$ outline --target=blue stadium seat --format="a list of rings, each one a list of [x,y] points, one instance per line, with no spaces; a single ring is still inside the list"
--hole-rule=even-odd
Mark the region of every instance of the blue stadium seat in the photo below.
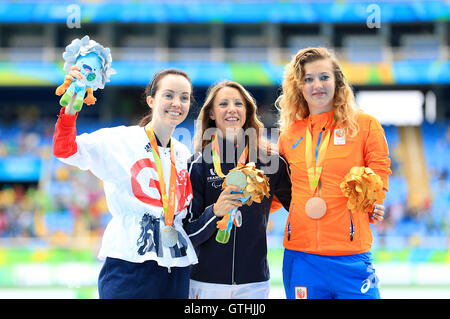
[[[359,35],[357,36],[348,36],[344,38],[343,43],[346,59],[351,62],[381,62],[387,60],[385,49],[387,45],[386,40],[380,36],[363,36]]]
[[[441,42],[438,36],[432,35],[406,35],[401,38],[401,53],[404,60],[441,60]]]

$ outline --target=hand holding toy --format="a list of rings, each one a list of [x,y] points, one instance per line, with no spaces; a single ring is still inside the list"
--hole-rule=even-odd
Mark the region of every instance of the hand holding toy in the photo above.
[[[56,95],[63,95],[60,100],[60,106],[67,106],[74,98],[73,108],[76,112],[80,111],[84,102],[88,105],[93,105],[97,101],[92,92],[98,89],[103,89],[110,76],[116,72],[111,67],[112,59],[109,48],[105,48],[94,40],[90,40],[88,35],[80,39],[74,39],[71,44],[67,46],[62,58],[65,59],[64,70],[71,73],[71,77],[65,77],[65,82],[56,89]],[[79,73],[72,73],[77,70]],[[88,95],[85,97],[86,91]]]
[[[230,184],[224,188],[216,202],[213,206],[213,210],[214,214],[218,217],[222,217],[228,213],[232,209],[241,207],[243,205],[240,200],[243,196],[242,190],[237,186]]]

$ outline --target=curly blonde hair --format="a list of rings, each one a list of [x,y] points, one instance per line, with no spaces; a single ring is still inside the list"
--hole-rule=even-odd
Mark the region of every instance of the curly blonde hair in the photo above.
[[[282,93],[275,102],[275,105],[280,112],[279,125],[281,133],[286,132],[295,121],[308,117],[310,113],[307,102],[303,96],[302,91],[305,64],[324,59],[330,60],[332,65],[335,79],[335,91],[333,99],[334,114],[337,124],[344,128],[349,136],[355,136],[359,130],[359,126],[355,118],[360,111],[356,104],[354,94],[338,64],[336,57],[329,51],[326,48],[319,47],[315,48],[306,48],[298,51],[285,68],[284,76],[282,84]]]

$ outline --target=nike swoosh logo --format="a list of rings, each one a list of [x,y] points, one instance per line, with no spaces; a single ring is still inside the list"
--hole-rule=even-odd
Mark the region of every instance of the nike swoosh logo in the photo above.
[[[302,141],[303,137],[299,137],[301,138],[298,138],[292,146],[292,149],[294,149],[298,146],[301,141]]]

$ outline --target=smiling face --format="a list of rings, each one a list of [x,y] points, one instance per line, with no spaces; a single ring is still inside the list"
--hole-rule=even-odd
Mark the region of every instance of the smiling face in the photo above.
[[[215,121],[216,127],[224,134],[237,133],[244,125],[246,121],[246,107],[245,100],[238,89],[231,87],[223,87],[218,91],[209,115],[210,119]]]
[[[152,120],[155,126],[166,126],[174,129],[176,126],[184,121],[188,114],[190,105],[191,85],[189,81],[184,76],[172,74],[167,74],[157,83],[158,87],[154,97],[150,96],[147,97],[147,102],[152,110],[153,117]]]
[[[313,62],[306,63],[304,66],[304,71],[302,93],[308,105],[309,110],[311,114],[317,114],[327,112],[333,108],[335,88],[335,79],[332,64],[329,59],[321,59]]]

